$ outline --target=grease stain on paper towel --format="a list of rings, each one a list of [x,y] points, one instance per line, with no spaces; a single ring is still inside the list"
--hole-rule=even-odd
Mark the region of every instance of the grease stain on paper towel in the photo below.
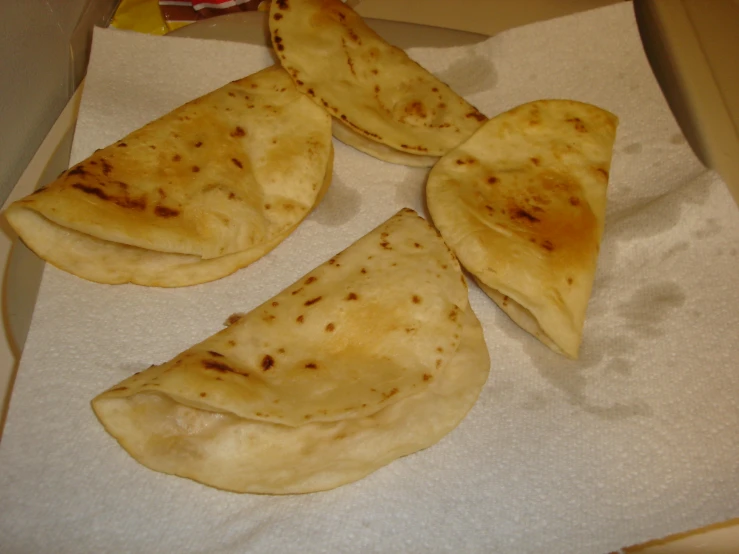
[[[704,227],[693,232],[693,236],[699,239],[703,239],[718,235],[721,232],[722,228],[717,219],[713,218],[710,218],[706,220]]]
[[[623,151],[628,154],[638,154],[642,152],[643,148],[643,147],[641,143],[633,143],[624,147]]]
[[[314,221],[323,225],[330,226],[339,226],[344,224],[351,220],[359,211],[361,204],[361,195],[356,191],[348,187],[339,179],[334,177],[330,186],[324,197],[310,217]]]
[[[486,57],[471,51],[468,55],[454,62],[444,70],[436,73],[437,77],[452,88],[458,94],[464,97],[476,93],[492,89],[497,84],[498,78],[497,72],[492,62]]]
[[[686,300],[686,295],[675,282],[663,282],[647,285],[639,289],[623,304],[617,310],[617,314],[626,321],[628,328],[637,331],[639,337],[645,337],[654,338],[662,336],[664,332],[659,325],[670,316],[672,311],[683,306]]]
[[[686,241],[682,241],[675,244],[668,249],[662,256],[662,261],[665,261],[669,259],[680,252],[685,251],[689,249],[689,245]]]
[[[661,282],[647,285],[635,291],[633,295],[614,311],[624,321],[621,332],[612,326],[603,326],[600,320],[606,314],[600,305],[603,299],[593,298],[594,310],[589,310],[589,322],[586,326],[586,340],[581,351],[581,358],[576,361],[568,360],[553,352],[519,328],[510,320],[502,322],[500,328],[511,337],[523,342],[524,348],[537,371],[551,385],[561,393],[563,399],[569,404],[585,412],[607,420],[614,420],[640,416],[651,416],[652,408],[641,400],[632,396],[630,379],[638,362],[632,358],[640,340],[648,340],[663,335],[662,323],[668,320],[674,311],[682,307],[686,301],[686,295],[675,282]],[[597,388],[605,380],[618,391],[608,404],[593,398],[588,392],[589,388]],[[525,409],[540,410],[555,398],[538,393],[529,395],[521,406]],[[508,318],[501,313],[502,318]]]
[[[626,241],[660,234],[680,224],[684,209],[685,203],[696,205],[704,204],[708,198],[709,190],[705,183],[694,183],[679,189],[680,194],[658,194],[652,197],[640,200],[638,205],[633,205],[623,209],[611,215],[607,224],[608,228],[608,235],[620,241]]]

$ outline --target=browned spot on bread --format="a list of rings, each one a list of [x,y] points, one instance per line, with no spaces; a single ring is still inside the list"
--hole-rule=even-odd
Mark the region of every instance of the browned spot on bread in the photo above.
[[[283,17],[281,13],[276,13],[273,17],[273,19],[279,21]]]
[[[465,117],[469,118],[473,118],[481,122],[485,121],[487,118],[483,114],[476,110],[475,110],[471,112],[470,112],[465,115]]]
[[[231,132],[231,137],[241,137],[245,136],[246,132],[245,131],[242,127],[238,126]]]
[[[542,248],[543,248],[548,251],[552,251],[554,250],[554,246],[551,241],[547,240],[543,240],[541,244]]]
[[[332,332],[335,330],[335,326],[334,323],[328,323],[325,328],[326,331],[328,332]]]
[[[128,387],[124,386],[120,386],[110,390],[109,392],[113,392],[122,391],[128,390]]]
[[[134,199],[127,196],[117,196],[108,194],[100,188],[84,185],[80,183],[74,183],[71,187],[83,192],[97,197],[102,200],[111,202],[123,208],[138,210],[144,210],[146,207],[146,201],[144,197]]]
[[[540,165],[540,162],[539,158],[534,157],[530,158],[530,159],[533,165],[538,166]]]
[[[229,326],[241,320],[243,316],[242,314],[231,314],[226,321],[226,325]]]
[[[243,165],[241,161],[240,161],[236,158],[232,158],[231,160],[235,166],[236,166],[241,169],[243,169]]]
[[[353,300],[357,300],[358,297],[356,293],[352,292],[347,295],[346,300],[352,301]]]
[[[67,171],[67,175],[70,176],[78,176],[85,175],[88,173],[87,172],[82,165],[79,165]]]
[[[101,162],[103,174],[107,176],[113,169],[113,167],[108,161],[103,158],[100,159]]]
[[[414,101],[406,107],[405,112],[411,115],[416,115],[423,118],[427,115],[426,109],[423,103],[419,101]]]
[[[312,362],[308,362],[310,363],[306,363],[304,367],[307,369],[316,369],[318,368],[317,364],[316,364]]]
[[[414,150],[422,152],[427,152],[428,148],[421,146],[412,146],[405,144],[401,144],[401,148],[410,150]]]
[[[296,319],[296,322],[302,324],[304,321],[304,317],[303,315],[299,315]]]
[[[416,304],[422,303],[421,302],[422,300],[420,296],[416,295],[413,295],[412,298],[412,302]]]
[[[569,198],[569,203],[573,206],[579,206],[580,204],[581,203],[579,198],[573,196]]]
[[[172,158],[172,161],[177,162],[179,162],[181,160],[181,156],[179,154],[175,154]]]
[[[429,381],[434,378],[431,376],[433,375],[425,373],[422,378],[424,382],[425,381]]]
[[[301,293],[303,289],[303,287],[301,287],[291,292],[291,295],[295,295]]]
[[[511,218],[516,219],[523,219],[530,223],[535,223],[540,221],[540,220],[526,211],[522,209],[516,209],[511,214]]]
[[[318,297],[305,301],[304,305],[306,306],[310,306],[322,300],[322,296],[318,296]]]
[[[269,355],[265,355],[262,360],[261,362],[261,366],[263,370],[263,371],[267,371],[274,367],[275,363],[274,359]]]
[[[574,126],[576,131],[581,132],[586,132],[587,130],[584,124],[581,119],[580,119],[576,117],[572,118],[569,118],[565,121],[572,123],[573,123]]]
[[[157,205],[154,209],[155,214],[160,217],[167,218],[174,217],[180,214],[180,211],[175,209],[169,208],[165,206]]]
[[[200,148],[202,145],[203,144],[202,141],[198,141],[194,143],[194,145],[196,148]]]
[[[201,392],[200,395],[200,397],[205,397],[208,395],[204,392]]]
[[[127,147],[127,143],[123,142],[121,142],[116,145],[118,147]]]
[[[208,353],[209,354],[212,356],[217,357],[223,357],[223,354],[220,353],[215,351],[209,350]]]
[[[196,173],[200,171],[200,168],[197,166],[192,166],[192,172]]]
[[[240,374],[248,377],[249,373],[242,373],[237,371],[226,364],[217,361],[211,360],[202,360],[202,364],[205,368],[221,372],[228,372]]]

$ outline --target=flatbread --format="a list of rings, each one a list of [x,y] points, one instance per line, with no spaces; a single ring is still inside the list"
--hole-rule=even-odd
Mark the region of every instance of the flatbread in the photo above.
[[[137,461],[156,471],[187,477],[218,488],[234,491],[279,494],[308,492],[332,488],[360,478],[399,457],[432,445],[455,427],[473,405],[488,375],[489,359],[480,325],[468,304],[466,284],[460,266],[433,228],[410,209],[403,211],[248,314],[232,316],[228,327],[158,367],[154,366],[131,377],[93,399],[92,406],[103,425]]]
[[[338,119],[334,119],[332,127],[334,137],[345,144],[373,157],[390,163],[415,167],[431,167],[438,161],[439,157],[433,156],[426,156],[411,154],[394,149],[381,143],[369,139],[355,132],[346,125],[342,124]]]
[[[595,106],[568,100],[542,100],[520,106],[490,120],[469,140],[440,160],[430,173],[427,184],[427,202],[433,221],[464,267],[473,274],[483,289],[513,320],[554,350],[574,358],[578,356],[587,306],[591,293],[605,219],[607,187],[617,124],[616,116]]]
[[[269,21],[272,42],[280,62],[292,77],[298,88],[326,110],[341,123],[335,137],[369,154],[391,162],[412,165],[428,165],[428,159],[444,155],[469,137],[486,120],[485,116],[445,84],[414,61],[402,50],[387,43],[365,24],[359,15],[339,0],[280,0],[272,2]],[[372,142],[411,156],[422,156],[422,160],[390,155],[388,150],[371,146]]]
[[[190,102],[134,132],[69,169],[47,187],[11,205],[5,215],[23,241],[41,257],[64,270],[93,281],[113,284],[130,282],[149,286],[182,286],[218,279],[256,260],[284,240],[318,202],[330,182],[332,166],[331,118],[296,90],[289,76],[278,66],[273,66]]]

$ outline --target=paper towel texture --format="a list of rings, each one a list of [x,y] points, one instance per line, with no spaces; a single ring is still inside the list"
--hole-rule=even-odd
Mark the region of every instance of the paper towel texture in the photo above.
[[[409,53],[490,116],[527,101],[543,98],[569,98],[597,104],[621,117],[612,168],[606,229],[579,362],[560,358],[517,327],[472,283],[469,299],[483,326],[492,361],[491,376],[478,402],[461,426],[432,448],[397,461],[357,483],[324,493],[285,497],[231,494],[148,470],[129,457],[97,422],[88,404],[95,395],[134,372],[166,360],[221,328],[227,315],[256,306],[406,206],[425,214],[422,191],[427,170],[386,164],[337,143],[334,180],[322,204],[283,244],[253,265],[215,283],[170,290],[92,284],[47,266],[16,383],[0,453],[0,552],[71,552],[497,552],[600,553],[668,534],[739,516],[739,286],[739,215],[722,181],[696,161],[667,107],[644,56],[629,3],[505,32],[471,47],[414,50]],[[272,63],[268,50],[255,46],[97,30],[73,150],[74,162],[177,105]]]

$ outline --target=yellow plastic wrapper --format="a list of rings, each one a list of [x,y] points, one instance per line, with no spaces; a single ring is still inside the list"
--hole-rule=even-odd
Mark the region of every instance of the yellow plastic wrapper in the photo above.
[[[111,21],[110,26],[118,29],[129,30],[156,35],[163,35],[167,33],[171,30],[167,25],[160,9],[158,0],[121,0]]]
[[[150,34],[162,35],[200,20],[241,11],[269,11],[269,0],[121,0],[110,26],[120,29],[129,30]],[[349,6],[356,6],[360,0],[344,0]]]

